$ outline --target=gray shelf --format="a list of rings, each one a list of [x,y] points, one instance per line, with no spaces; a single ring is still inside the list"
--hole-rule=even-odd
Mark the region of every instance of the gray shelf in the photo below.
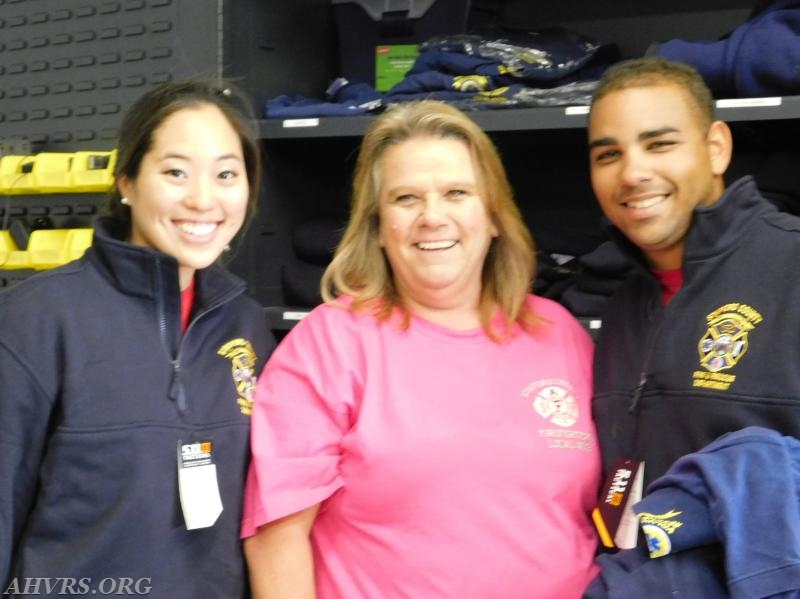
[[[486,132],[574,129],[585,127],[588,106],[573,107],[519,108],[476,111],[469,114]],[[325,117],[301,119],[266,119],[258,121],[262,139],[318,138],[329,137],[360,137],[367,126],[375,117],[361,115],[349,117]],[[731,122],[784,120],[800,118],[800,95],[774,98],[750,98],[718,101],[717,113],[719,118]]]

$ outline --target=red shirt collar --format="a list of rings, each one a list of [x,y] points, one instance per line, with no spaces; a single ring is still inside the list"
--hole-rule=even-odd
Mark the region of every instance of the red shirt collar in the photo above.
[[[683,273],[682,268],[668,270],[652,270],[660,284],[662,289],[662,299],[665,306],[681,288],[683,281]]]
[[[193,279],[190,285],[186,289],[181,292],[181,310],[182,330],[185,332],[188,326],[190,319],[195,297],[195,279]]]

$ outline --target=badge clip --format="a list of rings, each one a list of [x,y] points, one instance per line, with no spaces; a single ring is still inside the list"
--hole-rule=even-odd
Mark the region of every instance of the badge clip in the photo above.
[[[613,464],[603,488],[599,504],[592,512],[592,518],[603,545],[609,548],[628,549],[636,547],[638,536],[638,518],[631,507],[641,499],[643,487],[644,463],[630,458],[619,458]]]

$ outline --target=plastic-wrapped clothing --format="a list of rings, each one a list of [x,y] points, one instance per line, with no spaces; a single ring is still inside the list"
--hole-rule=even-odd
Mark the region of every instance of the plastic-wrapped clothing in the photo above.
[[[434,37],[420,44],[421,51],[438,50],[492,59],[503,64],[511,76],[530,86],[552,86],[578,80],[598,79],[602,70],[597,71],[593,67],[610,65],[620,57],[615,45],[601,43],[563,28],[550,28],[522,33],[510,34],[500,38],[485,38],[479,35],[463,34]]]

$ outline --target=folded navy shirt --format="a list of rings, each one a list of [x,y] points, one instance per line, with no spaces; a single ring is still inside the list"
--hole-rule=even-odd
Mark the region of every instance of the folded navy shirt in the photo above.
[[[748,427],[722,436],[701,450],[680,458],[668,471],[649,486],[645,497],[633,507],[647,540],[650,554],[642,547],[597,558],[603,570],[584,595],[588,599],[603,597],[661,597],[664,589],[671,589],[676,597],[791,598],[800,597],[800,441],[763,427]],[[693,593],[683,580],[702,580],[709,588],[699,587]],[[663,586],[660,592],[655,585],[660,577]]]
[[[800,0],[776,0],[722,39],[693,41],[674,39],[655,45],[649,52],[667,59],[685,62],[695,67],[705,79],[715,97],[720,98],[800,94]]]

